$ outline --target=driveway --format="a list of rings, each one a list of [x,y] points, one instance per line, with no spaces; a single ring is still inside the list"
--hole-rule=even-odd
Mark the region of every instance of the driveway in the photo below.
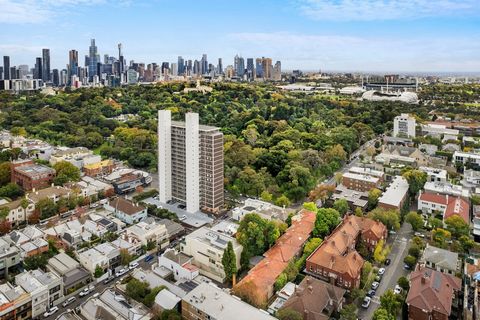
[[[389,289],[393,289],[397,283],[397,282],[400,277],[408,275],[409,272],[403,268],[403,261],[408,252],[409,243],[412,236],[412,230],[410,224],[404,223],[396,235],[390,235],[390,236],[387,242],[392,248],[388,257],[391,261],[390,265],[386,267],[386,270],[379,287],[376,292],[368,309],[359,308],[358,315],[360,319],[372,319],[374,311],[380,306],[380,296]]]

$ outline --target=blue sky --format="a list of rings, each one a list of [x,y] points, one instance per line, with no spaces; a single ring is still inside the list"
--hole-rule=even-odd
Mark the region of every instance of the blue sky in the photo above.
[[[44,47],[51,49],[52,68],[64,68],[68,58],[68,50],[77,49],[83,65],[83,57],[88,51],[89,39],[95,37],[100,54],[116,54],[117,43],[122,42],[127,61],[134,60],[148,63],[165,61],[174,62],[179,54],[188,59],[200,59],[202,53],[207,53],[210,61],[216,63],[218,57],[222,57],[225,65],[232,64],[234,55],[238,53],[245,57],[267,56],[282,61],[283,69],[362,71],[383,71],[414,72],[433,71],[480,72],[480,0],[403,0],[399,1],[379,0],[154,0],[0,0],[0,56],[11,55],[11,65],[26,64],[32,66]]]

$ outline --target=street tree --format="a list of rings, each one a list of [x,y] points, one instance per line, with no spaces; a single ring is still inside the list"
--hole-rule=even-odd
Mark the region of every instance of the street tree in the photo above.
[[[422,216],[416,212],[414,211],[410,211],[405,217],[405,222],[409,223],[412,227],[413,230],[416,231],[422,228],[424,222]]]
[[[222,263],[226,277],[227,278],[229,282],[231,280],[234,285],[236,282],[235,277],[237,272],[236,257],[235,253],[233,249],[232,241],[228,241],[227,248],[225,248],[222,258]]]

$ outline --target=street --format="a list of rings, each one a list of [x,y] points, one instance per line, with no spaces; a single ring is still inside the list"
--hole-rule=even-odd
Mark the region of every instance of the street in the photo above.
[[[404,223],[396,235],[390,235],[387,242],[391,247],[391,251],[388,257],[391,261],[390,265],[385,267],[386,270],[374,297],[373,297],[369,308],[365,309],[361,307],[359,309],[358,315],[360,319],[372,319],[373,314],[380,304],[380,296],[388,289],[393,289],[397,283],[398,279],[403,276],[407,276],[409,272],[403,268],[403,261],[406,255],[408,254],[409,240],[412,236],[412,230],[410,224]]]

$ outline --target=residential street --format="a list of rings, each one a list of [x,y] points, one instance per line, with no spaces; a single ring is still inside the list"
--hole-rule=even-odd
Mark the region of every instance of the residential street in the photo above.
[[[412,235],[412,230],[410,224],[404,223],[397,234],[389,236],[388,244],[392,246],[392,249],[388,257],[391,261],[390,265],[386,267],[385,273],[379,287],[376,292],[368,309],[364,309],[360,307],[358,313],[359,319],[365,319],[363,320],[371,319],[375,310],[379,307],[380,303],[379,297],[388,289],[393,289],[397,283],[398,279],[402,276],[406,276],[409,272],[403,268],[403,261],[408,252],[409,242]]]

